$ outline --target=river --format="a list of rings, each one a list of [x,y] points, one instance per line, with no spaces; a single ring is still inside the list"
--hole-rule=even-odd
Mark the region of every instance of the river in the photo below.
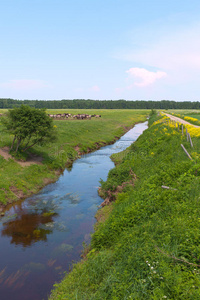
[[[0,219],[0,252],[1,256],[0,263],[0,300],[38,300],[47,299],[49,295],[54,283],[60,281],[64,277],[64,272],[69,271],[73,263],[79,261],[81,253],[83,249],[83,243],[89,244],[90,240],[90,234],[93,230],[96,212],[103,199],[98,196],[98,189],[100,179],[106,180],[109,170],[113,168],[115,164],[110,160],[110,155],[124,150],[134,142],[142,133],[147,127],[147,122],[138,124],[124,135],[112,145],[105,146],[98,150],[89,154],[83,156],[74,162],[71,170],[66,169],[56,182],[48,185],[38,193],[22,201],[16,202],[10,209],[5,212],[5,216]]]

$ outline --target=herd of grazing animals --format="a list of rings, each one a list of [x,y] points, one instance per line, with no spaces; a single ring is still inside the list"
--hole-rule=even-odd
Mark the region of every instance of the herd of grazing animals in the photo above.
[[[57,119],[92,119],[90,118],[94,117],[98,118],[102,116],[100,115],[94,115],[96,114],[91,115],[85,114],[81,114],[73,115],[69,113],[64,113],[62,114],[48,114],[49,117]],[[0,117],[3,116],[2,112],[1,114],[0,112]]]
[[[61,114],[49,114],[48,113],[49,117],[57,119],[70,119],[68,118],[73,119],[92,119],[90,118],[95,117],[97,118],[101,117],[101,115],[97,115],[93,114],[95,115],[81,114],[73,115],[69,113],[65,113]]]

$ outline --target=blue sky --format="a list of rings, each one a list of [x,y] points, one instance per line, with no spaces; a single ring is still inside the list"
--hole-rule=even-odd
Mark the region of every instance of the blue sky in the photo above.
[[[0,68],[0,98],[29,99],[95,99],[158,100],[167,99],[179,101],[184,100],[196,101],[200,100],[200,0],[189,0],[103,0],[0,0],[0,9],[1,13],[0,24]]]

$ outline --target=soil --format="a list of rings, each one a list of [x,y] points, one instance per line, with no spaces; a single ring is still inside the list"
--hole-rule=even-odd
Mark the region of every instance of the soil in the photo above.
[[[137,178],[133,171],[131,169],[130,174],[132,177],[133,178],[128,181],[124,182],[123,181],[122,185],[117,186],[117,189],[116,187],[115,191],[108,190],[106,191],[102,190],[102,189],[100,186],[98,190],[99,196],[103,198],[104,195],[107,194],[107,196],[103,202],[101,203],[101,207],[103,207],[110,204],[111,202],[115,201],[118,194],[123,192],[124,188],[128,185],[130,185],[134,186],[135,182]]]
[[[18,190],[15,186],[11,186],[10,189],[17,197],[19,199],[23,198],[24,196],[24,194],[22,190]]]
[[[29,166],[33,164],[42,164],[42,159],[43,161],[42,157],[39,157],[32,154],[30,154],[26,161],[21,161],[14,159],[9,153],[9,149],[10,151],[9,147],[3,147],[5,148],[0,148],[0,156],[5,157],[3,158],[7,160],[11,159],[18,163],[19,164],[23,167]]]

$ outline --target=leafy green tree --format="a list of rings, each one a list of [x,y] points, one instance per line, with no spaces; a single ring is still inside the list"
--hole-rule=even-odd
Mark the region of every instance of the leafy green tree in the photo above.
[[[53,126],[53,120],[46,114],[45,109],[38,109],[28,106],[22,105],[9,111],[7,117],[2,118],[2,122],[8,132],[14,136],[11,147],[11,150],[18,152],[19,148],[20,150],[25,151],[32,147],[36,144],[40,144],[51,141],[55,139],[55,129]]]

